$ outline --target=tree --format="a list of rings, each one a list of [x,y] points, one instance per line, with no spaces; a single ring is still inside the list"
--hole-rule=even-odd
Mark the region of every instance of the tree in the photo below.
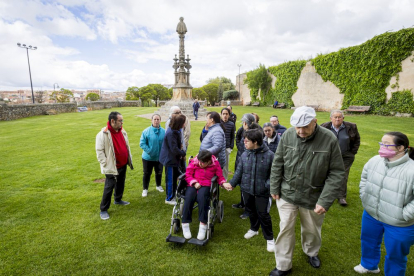
[[[202,89],[204,88],[194,88],[192,91],[192,95],[194,99],[206,100],[207,96],[208,97],[207,93]]]
[[[223,84],[220,82],[217,92],[217,95],[218,99],[216,100],[221,101],[223,98],[223,92],[224,92],[223,88]]]
[[[157,107],[158,105],[158,100],[167,100],[171,99],[171,96],[169,92],[168,88],[167,88],[160,84],[149,84],[148,86],[154,89],[155,93],[151,95],[152,100],[154,100],[156,105]]]
[[[214,83],[210,83],[208,84],[203,86],[202,88],[205,92],[207,95],[208,100],[211,105],[214,105],[217,100],[218,97],[217,93],[219,86],[218,84]]]
[[[258,95],[260,89],[262,98],[260,99],[264,100],[267,93],[271,86],[271,83],[272,79],[269,75],[265,65],[259,64],[259,67],[256,69],[247,73],[247,77],[244,81],[245,84],[247,84],[251,92],[252,99],[255,101]]]
[[[98,94],[94,93],[88,93],[86,97],[86,100],[94,101],[98,101],[100,97],[99,96]]]
[[[150,87],[146,86],[139,88],[135,86],[131,86],[133,87],[129,87],[126,92],[126,100],[140,100],[143,105],[144,100],[145,101],[148,101],[148,107],[149,105],[149,98],[150,100],[153,93],[156,93],[154,89]]]
[[[207,81],[208,85],[210,83],[215,83],[219,85],[222,84],[223,90],[224,91],[232,90],[236,87],[235,86],[231,81],[229,78],[223,77],[215,77],[217,78],[212,78]]]
[[[56,91],[55,91],[51,94],[51,98],[60,103],[69,102],[70,98],[73,97],[73,94],[70,90],[62,88],[60,90]]]
[[[46,96],[45,92],[40,90],[41,91],[37,91],[35,95],[35,101],[39,103],[44,103],[46,98]]]
[[[228,90],[230,91],[225,91],[223,94],[223,99],[226,100],[235,100],[239,98],[239,92],[236,90]]]

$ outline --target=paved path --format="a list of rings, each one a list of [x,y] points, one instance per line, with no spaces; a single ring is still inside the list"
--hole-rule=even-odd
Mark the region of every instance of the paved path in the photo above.
[[[145,118],[150,120],[152,116],[155,113],[152,113],[148,114],[137,115],[135,116],[140,117]],[[200,117],[199,117],[197,121],[206,121],[206,117],[204,116]],[[164,116],[163,116],[161,121],[164,122],[166,122],[168,118],[164,118]],[[190,117],[190,121],[195,121],[195,120]]]

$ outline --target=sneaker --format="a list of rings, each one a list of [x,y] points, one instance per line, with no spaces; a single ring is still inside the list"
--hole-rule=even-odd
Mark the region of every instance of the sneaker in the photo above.
[[[147,197],[148,192],[149,191],[144,189],[142,193],[142,197]]]
[[[156,190],[160,192],[164,192],[164,188],[163,190],[162,186],[158,186],[157,185]]]
[[[199,227],[199,231],[197,237],[198,240],[204,240],[206,236],[207,225],[203,224],[200,223]]]
[[[170,199],[172,200],[167,201],[169,200],[165,200],[165,204],[174,205],[176,205],[176,203],[175,199]]]
[[[378,268],[374,270],[369,270],[365,268],[360,264],[356,266],[355,265],[354,270],[357,272],[361,274],[372,273],[379,273],[380,271],[380,269]]]
[[[274,239],[270,240],[267,240],[267,251],[270,252],[274,252],[275,250],[275,244]]]
[[[248,213],[244,212],[241,216],[240,214],[240,218],[243,219],[247,219],[249,217]]]
[[[108,220],[110,217],[107,211],[101,211],[100,214],[100,218],[103,220]]]
[[[183,234],[185,239],[191,239],[192,237],[191,231],[190,230],[189,223],[184,223],[182,224]]]
[[[236,203],[238,204],[232,204],[232,208],[239,209],[243,209],[244,207],[245,206],[240,203]]]
[[[119,201],[115,201],[114,204],[121,205],[128,205],[131,203],[126,201],[121,200]]]
[[[244,236],[245,239],[249,239],[257,235],[258,235],[258,231],[254,231],[250,229],[248,231]]]

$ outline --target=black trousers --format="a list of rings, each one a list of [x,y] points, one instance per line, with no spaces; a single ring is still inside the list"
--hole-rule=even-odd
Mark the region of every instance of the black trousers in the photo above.
[[[347,184],[350,171],[350,169],[355,159],[355,155],[350,152],[347,152],[342,155],[345,171],[345,176],[343,180],[343,184],[340,190],[339,197],[338,196],[339,199],[344,198],[346,198],[347,194]]]
[[[108,174],[106,174],[106,178],[105,183],[102,199],[100,206],[100,210],[103,211],[107,211],[110,207],[113,190],[115,190],[114,196],[114,200],[119,202],[122,198],[124,190],[126,174],[127,169],[127,165],[125,165],[125,166],[118,169],[118,175]]]
[[[251,224],[250,229],[254,231],[258,231],[261,225],[263,235],[266,240],[272,240],[273,238],[272,223],[270,213],[269,215],[271,198],[266,196],[254,196],[248,193],[243,191],[243,195],[245,204],[245,209],[249,215],[250,223]]]
[[[192,213],[193,207],[196,201],[198,202],[198,217],[200,222],[207,224],[208,220],[208,214],[210,199],[210,187],[204,186],[197,190],[193,187],[187,187],[184,204],[182,222],[185,223],[192,223]]]
[[[155,172],[156,187],[157,186],[161,186],[162,175],[163,165],[158,161],[150,161],[143,159],[142,158],[143,166],[143,188],[144,190],[148,190],[150,180],[152,173],[153,169]]]

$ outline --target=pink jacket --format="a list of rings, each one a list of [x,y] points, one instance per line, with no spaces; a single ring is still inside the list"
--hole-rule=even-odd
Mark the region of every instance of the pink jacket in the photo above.
[[[221,185],[226,182],[225,178],[223,176],[222,170],[219,163],[217,158],[213,154],[212,159],[212,164],[202,169],[199,165],[199,161],[196,157],[191,160],[186,170],[186,180],[189,186],[193,186],[193,184],[198,182],[202,186],[211,186],[211,179],[217,175],[218,179],[218,183]]]

